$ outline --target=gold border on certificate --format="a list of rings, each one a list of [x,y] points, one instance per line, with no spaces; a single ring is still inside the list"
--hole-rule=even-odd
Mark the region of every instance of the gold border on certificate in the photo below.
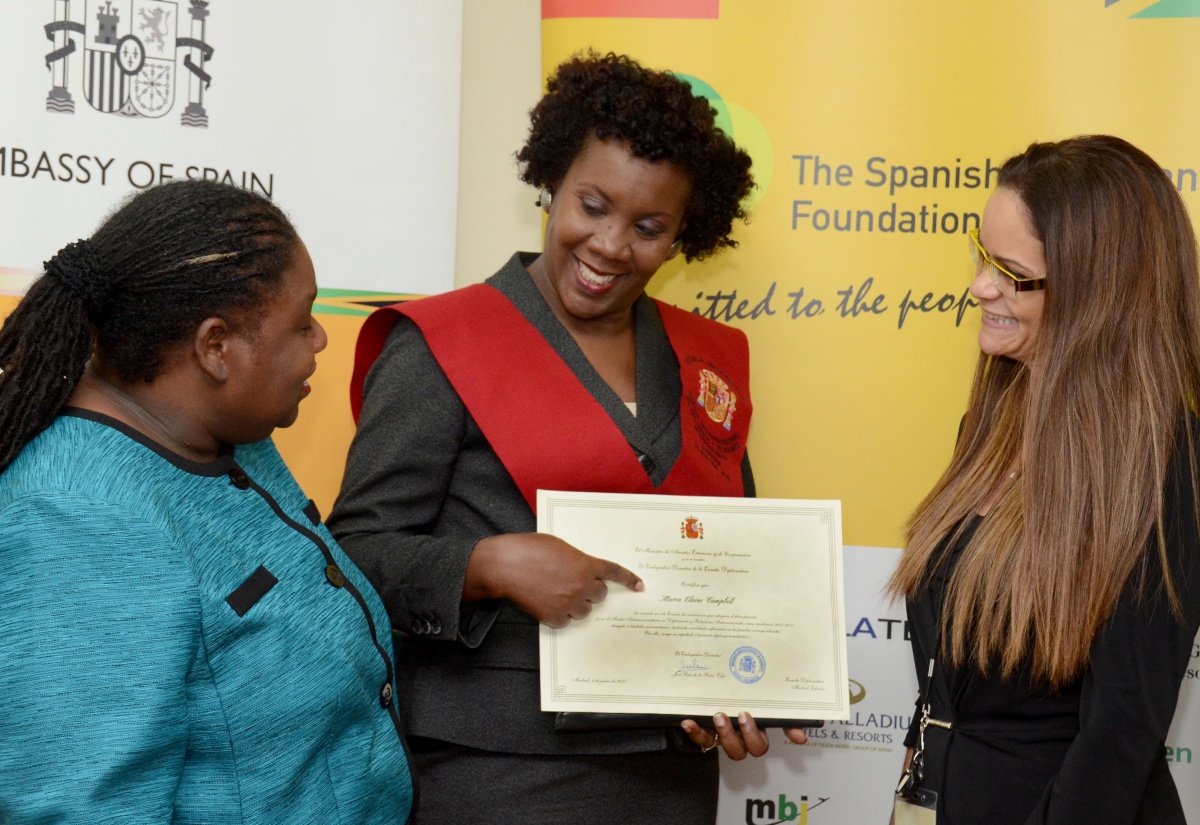
[[[820,501],[577,493],[538,491],[538,530],[558,536],[588,554],[620,563],[642,577],[647,589],[639,594],[610,583],[607,598],[585,618],[558,629],[540,627],[542,710],[704,716],[720,711],[778,718],[845,719],[850,714],[845,632],[840,501]]]

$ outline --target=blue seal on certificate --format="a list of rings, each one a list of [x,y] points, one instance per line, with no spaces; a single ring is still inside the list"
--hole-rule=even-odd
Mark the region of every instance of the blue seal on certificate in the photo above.
[[[765,658],[756,648],[749,646],[744,646],[735,650],[730,658],[729,667],[733,676],[740,681],[747,684],[753,684],[760,680],[765,673],[766,665]]]

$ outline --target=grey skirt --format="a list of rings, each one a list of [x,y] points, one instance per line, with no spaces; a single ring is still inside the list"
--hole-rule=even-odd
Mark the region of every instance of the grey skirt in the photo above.
[[[635,754],[551,756],[495,753],[412,736],[410,744],[419,793],[410,825],[564,825],[624,825],[631,823],[654,825],[712,825],[716,819],[719,781],[719,765],[716,752],[703,755],[671,749]]]

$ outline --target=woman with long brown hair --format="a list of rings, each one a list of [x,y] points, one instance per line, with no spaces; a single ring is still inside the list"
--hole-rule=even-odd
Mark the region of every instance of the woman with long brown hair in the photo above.
[[[1093,136],[1033,145],[1004,164],[971,243],[977,266],[971,292],[981,306],[980,355],[967,410],[950,465],[910,520],[906,550],[889,590],[907,599],[920,692],[897,802],[897,818],[934,813],[942,823],[1184,823],[1183,811],[1164,756],[1164,744],[1200,619],[1200,543],[1196,486],[1196,406],[1200,398],[1200,284],[1194,233],[1180,195],[1158,165],[1142,151],[1115,137]]]

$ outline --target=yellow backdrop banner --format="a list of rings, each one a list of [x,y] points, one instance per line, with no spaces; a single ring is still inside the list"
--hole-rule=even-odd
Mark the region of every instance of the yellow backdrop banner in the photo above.
[[[761,496],[842,499],[847,544],[899,547],[905,519],[948,463],[975,360],[979,313],[966,292],[972,273],[966,231],[975,226],[1000,164],[1031,142],[1089,133],[1116,133],[1149,152],[1179,185],[1194,216],[1197,212],[1197,100],[1200,95],[1200,2],[1132,0],[858,3],[841,0],[736,0],[633,4],[588,0],[543,0],[543,57],[546,72],[578,50],[617,51],[684,76],[715,104],[729,133],[753,156],[758,189],[751,223],[736,232],[742,247],[703,264],[667,266],[650,286],[657,297],[740,327],[750,336],[755,419],[749,444]]]
[[[1149,152],[1176,184],[1197,217],[1197,100],[1200,96],[1200,0],[1009,0],[1001,4],[918,0],[904,3],[833,0],[675,0],[635,4],[613,0],[543,0],[543,59],[546,72],[580,49],[627,53],[651,67],[675,71],[713,102],[727,131],[752,155],[758,185],[751,222],[735,234],[742,247],[698,265],[672,261],[650,286],[658,298],[743,328],[750,338],[755,416],[749,444],[761,496],[843,500],[852,718],[810,731],[810,745],[790,748],[779,736],[767,758],[722,764],[720,824],[886,822],[917,694],[902,606],[885,604],[879,594],[897,558],[906,518],[948,464],[976,359],[980,312],[966,292],[973,275],[967,241],[1004,160],[1034,142],[1090,133],[1116,133]],[[1165,749],[1189,816],[1200,816],[1200,786],[1192,760],[1200,706],[1192,669]]]

